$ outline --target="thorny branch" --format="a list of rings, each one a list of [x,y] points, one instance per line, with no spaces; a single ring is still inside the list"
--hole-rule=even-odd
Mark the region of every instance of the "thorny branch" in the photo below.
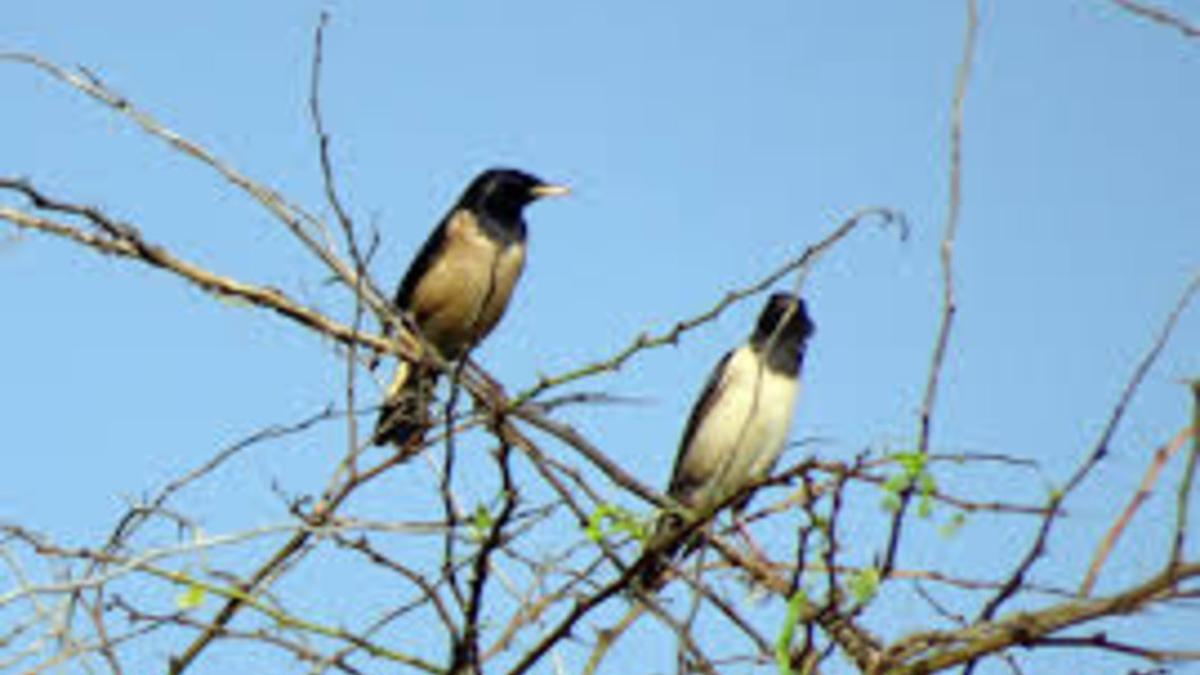
[[[1061,505],[1066,498],[1079,487],[1109,451],[1109,445],[1124,415],[1145,377],[1158,358],[1174,331],[1179,319],[1200,288],[1200,274],[1197,274],[1187,286],[1156,336],[1152,346],[1139,362],[1112,411],[1098,441],[1067,482],[1063,489],[1053,492],[1047,499],[1047,511],[1029,548],[1014,568],[1006,583],[983,607],[979,615],[980,620],[989,620],[994,617],[1002,605],[1022,590],[1026,575],[1046,550],[1046,544],[1054,525],[1062,514]]]
[[[380,293],[369,283],[359,281],[353,269],[338,256],[323,222],[267,186],[250,178],[197,143],[170,129],[151,115],[136,107],[130,100],[108,88],[95,74],[88,71],[72,72],[33,54],[17,52],[0,52],[0,62],[7,61],[31,66],[86,95],[132,121],[148,134],[162,140],[183,155],[194,159],[217,172],[229,183],[248,194],[284,225],[299,241],[349,287],[361,289],[364,299],[386,324],[395,321],[395,312]]]
[[[380,352],[387,352],[394,349],[390,342],[378,336],[360,333],[315,309],[301,305],[279,289],[245,283],[210,271],[175,255],[164,247],[145,240],[138,231],[105,215],[95,208],[68,204],[49,197],[24,180],[0,176],[0,190],[10,190],[23,194],[39,209],[68,215],[85,217],[98,231],[88,231],[79,226],[6,206],[0,206],[0,220],[5,220],[21,228],[38,231],[72,241],[102,253],[129,259],[175,274],[205,291],[221,296],[239,299],[274,312],[320,334],[345,344],[357,343]],[[413,349],[407,355],[420,353]]]
[[[356,338],[361,326],[363,316],[364,284],[368,283],[367,262],[359,246],[353,222],[342,203],[338,190],[330,152],[331,139],[325,128],[321,106],[321,77],[324,47],[324,31],[328,23],[328,13],[322,12],[315,34],[310,86],[309,107],[319,151],[319,161],[326,200],[334,212],[346,243],[347,250],[354,265],[353,289],[354,293],[354,317],[352,329]],[[356,410],[356,379],[358,371],[357,354],[358,340],[350,340],[346,358],[346,406],[348,410]],[[348,448],[348,462],[351,469],[355,468],[354,461],[358,446],[358,429],[356,416],[351,415],[347,420]]]
[[[517,503],[518,491],[512,476],[510,461],[510,447],[502,444],[496,454],[496,462],[499,466],[503,504],[475,557],[472,569],[469,597],[465,612],[464,629],[454,645],[450,672],[480,672],[479,638],[480,634],[480,616],[483,606],[483,594],[488,581],[489,567],[492,556],[504,545],[505,532]]]
[[[609,356],[557,375],[541,376],[530,389],[508,398],[496,392],[489,374],[475,363],[457,365],[455,380],[477,405],[474,413],[444,414],[445,430],[428,444],[490,433],[500,486],[499,511],[471,524],[450,508],[445,522],[419,524],[356,518],[349,503],[384,477],[408,471],[403,454],[376,456],[364,451],[356,434],[358,350],[418,360],[424,352],[367,274],[376,241],[365,247],[340,194],[321,108],[320,85],[326,15],[315,31],[309,105],[326,200],[341,233],[341,246],[321,219],[168,127],[85,70],[70,71],[32,54],[0,53],[0,60],[30,66],[100,103],[218,174],[275,217],[349,292],[354,319],[340,320],[296,301],[279,289],[239,281],[201,267],[143,235],[141,230],[98,209],[52,196],[25,179],[0,177],[0,191],[28,200],[29,209],[0,204],[0,220],[170,273],[213,295],[246,301],[346,348],[346,413],[329,408],[293,425],[269,427],[218,453],[124,514],[102,547],[65,546],[19,525],[0,524],[0,568],[17,582],[0,593],[0,610],[29,605],[30,615],[0,633],[0,668],[58,648],[35,671],[72,661],[124,673],[123,647],[151,635],[194,638],[170,664],[171,673],[185,672],[218,639],[270,645],[319,671],[365,672],[366,657],[426,672],[479,673],[485,666],[520,674],[552,658],[561,671],[573,651],[592,654],[591,670],[640,617],[649,617],[679,640],[688,668],[715,674],[731,663],[766,663],[772,654],[767,627],[724,586],[682,574],[696,610],[729,622],[744,645],[738,653],[699,638],[693,616],[677,617],[669,601],[630,586],[649,557],[636,539],[633,514],[620,517],[621,532],[594,531],[597,509],[630,503],[668,506],[664,496],[555,413],[562,400],[543,395],[594,376],[619,371],[643,352],[672,344],[793,273],[799,281],[866,218],[906,226],[898,211],[875,207],[855,212],[826,236],[757,281],[726,293],[707,308],[656,333],[642,333]],[[750,517],[758,522],[804,518],[787,559],[747,555],[718,529],[702,539],[721,556],[717,564],[697,566],[697,575],[740,573],[776,603],[792,606],[800,593],[812,594],[789,619],[802,629],[802,643],[775,648],[791,666],[819,672],[835,651],[864,673],[929,673],[972,664],[1017,648],[1092,649],[1130,654],[1151,662],[1200,659],[1193,650],[1151,646],[1108,635],[1097,622],[1200,596],[1200,563],[1188,559],[1184,546],[1190,496],[1200,445],[1200,384],[1193,385],[1196,410],[1188,462],[1176,491],[1176,522],[1165,568],[1102,597],[1075,597],[1066,588],[1025,578],[1062,511],[1061,503],[1103,457],[1129,403],[1200,284],[1194,278],[1120,398],[1097,445],[1062,491],[1042,507],[934,486],[921,494],[944,509],[990,517],[1023,518],[1038,528],[1030,551],[1001,579],[967,579],[936,569],[898,569],[897,559],[907,507],[917,488],[906,485],[881,559],[866,565],[849,529],[848,515],[887,490],[887,459],[861,454],[851,463],[810,458],[746,490],[803,485]],[[174,496],[204,484],[229,458],[260,442],[304,433],[320,422],[345,418],[348,436],[346,453],[315,500],[297,499],[290,507],[295,523],[139,550],[133,534],[149,523],[164,523],[195,534],[197,526],[167,504]],[[949,200],[941,243],[942,310],[920,412],[917,450],[931,468],[940,457],[930,449],[939,388],[957,308],[953,254],[961,211],[963,110],[978,29],[977,1],[967,0],[967,25],[951,107]],[[347,627],[288,609],[280,583],[307,559],[341,553],[411,593],[403,602]],[[874,609],[870,595],[892,591],[892,583],[866,593],[847,591],[847,580],[875,572],[881,582],[916,579],[991,596],[973,621],[941,608],[952,629],[876,634],[860,619]],[[174,559],[211,547],[232,547],[271,536],[284,542],[245,574],[175,569]],[[121,583],[134,578],[214,597],[221,605],[207,620],[196,606],[169,612],[148,609],[154,600]],[[447,542],[472,538],[475,545],[430,569],[411,560],[421,538],[441,534]],[[426,619],[451,647],[443,657],[397,639],[389,628]],[[625,599],[630,603],[617,630],[601,632],[594,642],[582,627]],[[1195,37],[1190,26],[1165,12],[1123,0],[1117,5]],[[1149,486],[1158,484],[1165,458],[1155,461],[1126,513],[1132,515]],[[959,461],[996,461],[999,470],[1017,470],[1029,462],[997,453]],[[1030,601],[1022,611],[1000,616],[1001,605],[1020,592]],[[30,578],[28,562],[49,566],[56,581],[44,583]],[[678,533],[681,542],[709,525],[716,509]],[[384,327],[381,335],[362,330],[363,311],[371,311]],[[448,463],[444,483],[447,492],[457,466]],[[1101,543],[1096,570],[1112,545]],[[460,574],[467,579],[464,593],[455,587]],[[1111,528],[1114,542],[1126,519]],[[1084,636],[1063,632],[1088,627]]]
[[[809,246],[798,256],[761,279],[745,287],[727,292],[717,303],[700,313],[676,322],[671,328],[658,334],[641,333],[626,346],[610,357],[558,375],[541,376],[535,386],[513,397],[512,405],[517,406],[536,398],[547,390],[599,374],[617,371],[635,356],[646,350],[677,344],[684,334],[714,321],[732,306],[748,298],[765,291],[790,274],[804,272],[868,218],[878,218],[884,226],[895,225],[902,239],[907,237],[908,227],[906,219],[901,212],[885,207],[866,207],[853,213],[828,235],[816,243]]]

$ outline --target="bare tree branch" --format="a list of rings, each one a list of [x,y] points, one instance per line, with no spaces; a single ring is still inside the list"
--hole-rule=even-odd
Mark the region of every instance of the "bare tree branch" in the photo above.
[[[1153,459],[1145,474],[1137,491],[1107,533],[1094,555],[1084,579],[1079,588],[1079,595],[1084,596],[1090,595],[1102,568],[1112,551],[1116,543],[1140,507],[1150,496],[1166,463],[1177,453],[1192,436],[1192,428],[1185,428],[1166,444],[1156,449]]]
[[[172,148],[214,170],[230,183],[245,192],[273,215],[310,251],[350,288],[361,288],[367,302],[386,325],[395,314],[389,303],[366,281],[359,281],[354,270],[339,258],[330,240],[327,229],[321,221],[273,190],[245,175],[197,143],[170,129],[151,115],[139,109],[129,100],[107,87],[91,72],[74,73],[34,54],[15,52],[0,52],[0,60],[32,66],[56,80],[77,90],[137,124],[143,131],[168,143]]]
[[[942,276],[942,309],[920,412],[920,423],[917,441],[917,452],[926,456],[929,451],[933,420],[942,370],[948,347],[957,307],[954,283],[953,255],[959,225],[962,195],[962,143],[965,100],[971,77],[979,21],[977,0],[965,0],[966,14],[962,53],[958,67],[951,105],[949,179],[949,191],[944,229],[940,245],[940,253]],[[914,489],[910,486],[901,493],[899,507],[894,513],[882,564],[882,574],[885,578],[896,564],[904,519]]]
[[[854,212],[827,236],[816,243],[809,246],[799,255],[751,285],[728,292],[715,304],[700,313],[677,322],[669,329],[657,334],[643,333],[634,338],[628,345],[610,357],[558,375],[540,377],[538,383],[528,390],[513,397],[512,406],[519,406],[537,397],[549,389],[599,374],[617,371],[638,354],[647,350],[676,344],[683,335],[718,318],[731,306],[770,288],[781,279],[790,274],[807,270],[868,218],[879,218],[883,225],[896,225],[902,239],[907,237],[907,221],[901,212],[885,207],[866,207]]]
[[[668,544],[701,541],[695,562],[672,564],[667,577],[687,599],[680,607],[632,583],[655,554],[644,547],[645,507],[675,507],[600,437],[591,437],[559,417],[564,408],[615,401],[607,392],[576,392],[571,385],[636,364],[641,353],[672,345],[794,273],[796,287],[866,219],[907,228],[903,215],[889,208],[862,208],[754,282],[724,291],[701,311],[619,343],[615,351],[555,375],[544,375],[513,397],[470,357],[449,364],[430,354],[368,277],[378,235],[357,227],[343,197],[321,100],[328,14],[315,27],[307,103],[327,216],[312,214],[134,105],[88,70],[63,68],[35,54],[0,53],[0,61],[27,66],[86,97],[209,169],[276,219],[341,284],[342,314],[328,315],[275,288],[231,278],[198,265],[105,210],[48,193],[27,179],[0,177],[1,221],[106,255],[165,271],[217,298],[243,302],[285,317],[283,324],[331,340],[345,365],[344,400],[297,422],[268,426],[222,449],[127,508],[100,544],[65,545],[21,523],[0,523],[0,611],[17,618],[0,629],[0,668],[39,672],[65,667],[123,675],[132,665],[130,643],[184,639],[157,651],[179,650],[168,670],[182,674],[221,641],[252,642],[317,673],[366,673],[368,665],[461,675],[469,673],[629,669],[604,660],[635,625],[674,638],[679,671],[712,673],[770,667],[807,674],[847,668],[872,675],[938,672],[996,658],[1021,675],[1018,649],[1071,649],[1139,658],[1151,663],[1200,661],[1192,647],[1109,633],[1121,616],[1187,612],[1200,594],[1200,565],[1185,548],[1196,466],[1200,459],[1200,382],[1192,383],[1195,419],[1153,457],[1136,492],[1100,541],[1079,595],[1060,578],[1029,579],[1070,496],[1104,458],[1132,401],[1200,286],[1200,274],[1193,278],[1117,400],[1099,440],[1046,505],[1019,501],[997,487],[982,492],[947,479],[959,465],[1025,480],[1046,478],[1037,462],[997,448],[986,453],[934,453],[934,427],[958,309],[955,254],[963,200],[964,109],[977,48],[979,1],[965,0],[966,20],[950,110],[947,203],[940,245],[940,313],[920,406],[916,453],[861,453],[846,462],[813,456],[764,479],[690,522]],[[344,443],[310,492],[277,495],[291,519],[213,537],[180,496],[218,481],[230,459],[269,439],[300,440],[325,421],[345,422]],[[433,408],[431,432],[401,453],[362,447],[357,429],[363,373],[381,355],[425,361],[451,375],[450,396]],[[1026,528],[1030,549],[993,578],[941,563],[900,568],[901,544],[915,546],[911,500],[960,520],[969,515]],[[1095,597],[1090,595],[1113,548],[1155,487],[1163,491],[1164,465],[1192,440],[1175,499],[1168,560],[1161,570]],[[299,569],[337,555],[394,587],[398,598],[345,620],[307,615],[290,584]],[[759,488],[783,488],[744,522],[770,521],[783,535],[759,552],[744,529],[715,519],[721,510]],[[429,520],[400,520],[355,498],[389,478],[416,487]],[[856,536],[856,519],[882,495],[900,498],[881,545]],[[917,597],[919,615],[902,627],[880,625],[875,596]],[[1134,1],[1114,0],[1123,9],[1194,36],[1195,29],[1177,17]],[[394,639],[418,622],[436,638],[427,644]],[[908,455],[919,455],[921,479],[897,475]],[[174,612],[146,589],[182,593]],[[739,597],[747,578],[768,611]],[[367,312],[380,319],[382,331],[363,331]],[[1023,610],[1001,615],[1004,605],[1020,596]],[[973,618],[961,608],[983,606]]]
[[[1070,478],[1064,488],[1051,494],[1048,500],[1047,512],[1030,547],[1011,573],[1009,579],[998,593],[986,603],[979,615],[980,620],[989,620],[994,617],[1002,605],[1019,591],[1027,573],[1044,552],[1047,539],[1057,519],[1061,514],[1060,505],[1086,478],[1107,454],[1109,445],[1129,405],[1145,377],[1165,347],[1180,317],[1200,287],[1200,273],[1190,282],[1170,313],[1156,337],[1152,346],[1139,362],[1110,415],[1100,438],[1089,454]]]
[[[205,291],[221,296],[239,299],[273,311],[321,334],[345,344],[356,343],[380,352],[388,352],[395,349],[388,340],[359,332],[291,299],[282,290],[244,283],[209,271],[176,256],[163,247],[146,241],[132,228],[106,216],[94,208],[77,206],[56,201],[25,182],[17,179],[0,177],[0,188],[19,192],[29,197],[38,208],[86,217],[100,229],[100,233],[87,232],[75,226],[5,206],[0,206],[0,218],[17,226],[64,238],[102,253],[134,260],[179,276]],[[420,354],[418,347],[406,350],[406,355]]]
[[[1062,630],[1108,616],[1130,614],[1161,601],[1179,579],[1200,577],[1200,562],[1180,566],[1177,576],[1163,572],[1122,592],[1107,597],[1064,603],[1044,610],[1018,613],[998,621],[977,623],[967,630],[931,632],[913,635],[889,647],[880,667],[874,671],[908,675],[936,672],[969,662],[1013,646],[1029,644]],[[931,655],[924,656],[919,654],[937,646]]]
[[[1200,378],[1190,381],[1190,387],[1193,399],[1192,404],[1192,445],[1182,480],[1179,485],[1176,500],[1176,525],[1170,555],[1170,565],[1173,569],[1183,562],[1183,557],[1185,538],[1188,527],[1190,498],[1194,482],[1197,464],[1200,459]]]
[[[1186,37],[1191,38],[1200,37],[1200,29],[1178,16],[1158,7],[1131,0],[1113,0],[1114,4],[1134,14],[1156,23],[1177,29]]]

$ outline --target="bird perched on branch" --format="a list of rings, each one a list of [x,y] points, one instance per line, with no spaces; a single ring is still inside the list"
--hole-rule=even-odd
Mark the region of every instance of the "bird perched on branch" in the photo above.
[[[498,168],[485,171],[472,181],[417,254],[401,282],[394,301],[396,309],[412,318],[427,345],[434,347],[441,358],[450,361],[462,358],[490,333],[503,314],[524,266],[526,251],[526,224],[522,214],[525,207],[540,198],[566,194],[569,190],[519,170]],[[376,446],[391,442],[402,446],[426,425],[427,408],[439,370],[432,364],[401,361],[383,402],[373,436]]]
[[[652,589],[661,584],[662,574],[680,548],[695,546],[696,538],[679,536],[691,518],[703,516],[736,496],[752,484],[769,476],[785,447],[791,425],[807,341],[815,329],[802,299],[787,293],[775,293],[769,298],[747,343],[725,354],[710,376],[687,421],[667,494],[684,508],[685,513],[669,512],[659,518],[646,546],[651,556],[639,579],[643,588]],[[732,505],[735,515],[747,506],[751,495],[746,493]]]

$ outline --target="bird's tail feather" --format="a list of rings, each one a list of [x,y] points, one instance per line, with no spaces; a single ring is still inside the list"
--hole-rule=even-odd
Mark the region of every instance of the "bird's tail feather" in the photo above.
[[[635,582],[643,591],[656,591],[666,583],[666,572],[682,551],[690,551],[698,544],[698,538],[693,536],[680,537],[680,533],[687,521],[678,513],[668,512],[658,518],[642,552],[648,559],[639,574]]]
[[[401,361],[381,406],[372,438],[373,444],[378,446],[391,443],[403,448],[415,437],[429,426],[429,406],[437,374],[417,368],[405,361]]]

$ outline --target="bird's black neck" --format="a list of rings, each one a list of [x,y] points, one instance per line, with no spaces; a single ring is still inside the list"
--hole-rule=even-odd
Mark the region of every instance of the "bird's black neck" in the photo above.
[[[780,330],[777,335],[765,334],[755,334],[750,341],[751,348],[764,359],[767,369],[788,376],[796,376],[800,372],[804,356],[806,338],[800,334]]]
[[[526,235],[526,224],[519,210],[516,214],[478,213],[477,218],[480,228],[489,238],[507,245],[517,244],[525,241]]]

